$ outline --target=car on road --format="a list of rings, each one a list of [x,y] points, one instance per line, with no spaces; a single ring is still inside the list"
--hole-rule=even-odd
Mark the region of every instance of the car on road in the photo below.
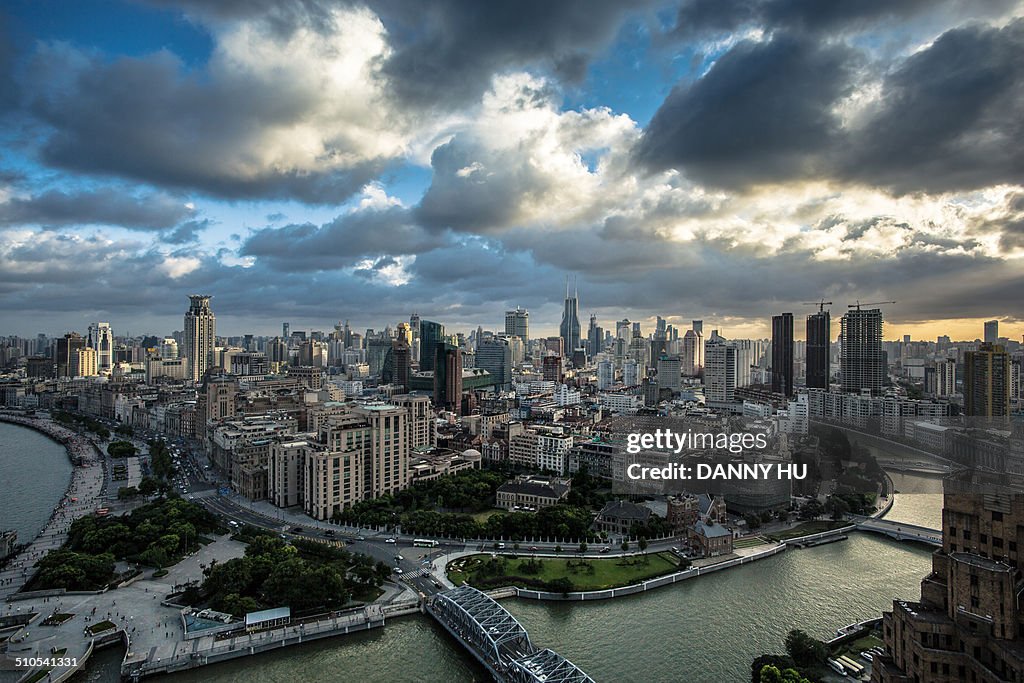
[[[397,575],[401,575],[404,573],[402,569],[398,567],[394,567],[393,572]]]
[[[334,536],[336,532],[332,529],[328,529],[323,532],[324,537],[325,536]]]
[[[357,535],[359,536],[356,536],[355,540],[360,541],[365,541],[365,536],[361,535]]]
[[[303,533],[305,529],[295,526],[297,527],[292,527],[291,530],[294,533]]]
[[[403,559],[404,558],[400,555],[396,555],[395,558],[395,559],[397,562],[401,562]]]
[[[529,549],[531,551],[537,551],[539,550],[538,546],[530,546]]]
[[[386,544],[387,543],[392,544],[396,543],[396,539],[394,538],[389,538],[385,539]]]
[[[600,552],[602,553],[606,553],[610,552],[610,547],[608,546],[604,546],[606,547],[601,548]]]

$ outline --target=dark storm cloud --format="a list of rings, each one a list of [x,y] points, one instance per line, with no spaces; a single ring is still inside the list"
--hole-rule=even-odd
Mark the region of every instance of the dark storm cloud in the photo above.
[[[200,233],[210,227],[214,223],[206,218],[202,220],[192,220],[182,223],[171,230],[165,231],[160,236],[163,242],[169,244],[185,244],[197,241]]]
[[[690,177],[710,184],[736,186],[806,177],[816,172],[822,161],[818,156],[830,148],[839,133],[839,123],[831,110],[836,101],[851,91],[854,70],[860,59],[856,52],[842,45],[818,43],[805,37],[779,35],[765,42],[742,41],[717,60],[705,76],[692,83],[680,84],[670,93],[652,119],[636,151],[636,158],[650,169],[661,170],[672,167],[682,169]]]
[[[48,190],[27,198],[15,198],[0,204],[0,225],[15,225],[26,224],[50,227],[97,224],[112,225],[141,230],[164,230],[175,226],[183,220],[193,215],[195,211],[185,206],[184,200],[165,193],[154,192],[133,194],[113,187],[105,187],[97,189],[74,192]]]
[[[946,12],[953,16],[978,16],[1000,13],[1013,4],[1011,0],[990,0],[980,3],[967,0],[845,0],[835,1],[809,0],[685,0],[680,7],[672,34],[681,38],[690,39],[710,35],[720,35],[755,25],[770,30],[780,29],[835,33],[866,28],[884,21],[904,21],[926,12]]]
[[[388,30],[396,37],[396,51],[384,67],[397,93],[407,104],[457,106],[476,99],[489,86],[492,74],[526,66],[547,68],[565,80],[579,80],[583,75],[589,60],[612,40],[628,14],[652,3],[646,0],[562,0],[558,2],[543,0],[526,0],[519,2],[479,2],[475,0],[447,0],[425,3],[383,1],[369,4],[381,13]]]
[[[320,227],[310,224],[294,224],[278,228],[266,228],[253,232],[241,246],[240,255],[257,257],[275,270],[298,271],[326,270],[351,266],[365,258],[386,255],[416,254],[435,249],[446,243],[442,235],[429,233],[413,222],[408,209],[396,206],[383,209],[366,209],[342,216]]]
[[[844,128],[834,110],[843,98],[865,85],[863,69],[869,57],[841,44],[781,33],[763,42],[741,42],[724,54],[697,81],[678,85],[657,111],[635,151],[635,159],[651,170],[674,168],[699,182],[736,188],[819,177],[877,187],[896,194],[972,190],[998,184],[1024,182],[1024,151],[1018,143],[1024,133],[1024,19],[1000,28],[972,25],[946,31],[926,48],[890,65],[879,81],[880,94],[855,123]]]
[[[479,2],[475,0],[438,0],[422,3],[399,0],[370,0],[364,3],[344,0],[304,0],[290,4],[268,0],[243,1],[187,0],[183,3],[159,1],[153,4],[180,9],[207,22],[258,18],[278,34],[287,36],[299,28],[327,31],[332,29],[331,9],[365,4],[381,17],[395,51],[383,68],[396,94],[404,104],[419,107],[458,107],[476,100],[489,86],[493,74],[523,67],[544,68],[564,81],[580,81],[593,57],[607,46],[630,14],[658,4],[653,0],[564,0],[554,3],[543,0],[526,0],[519,2]]]
[[[1024,150],[1019,142],[1024,134],[1024,21],[1018,20],[1001,29],[973,25],[948,31],[926,49],[907,58],[883,80],[880,110],[859,130],[852,133],[839,173],[847,178],[891,189],[896,192],[967,190],[996,184],[1024,182]]]
[[[449,228],[459,231],[486,234],[495,232],[515,221],[518,215],[519,205],[525,198],[549,189],[550,179],[539,177],[528,156],[518,148],[501,151],[484,150],[476,141],[461,135],[435,149],[431,158],[433,173],[432,181],[416,209],[416,220],[433,229]],[[480,160],[486,161],[486,166],[480,165]]]
[[[1017,192],[1007,196],[1004,205],[998,208],[989,216],[980,221],[974,227],[976,232],[985,235],[998,234],[1000,247],[1005,251],[1013,251],[1017,249],[1024,249],[1024,192]]]
[[[41,144],[40,155],[48,164],[77,172],[120,176],[167,187],[187,188],[226,198],[293,198],[316,203],[342,201],[381,172],[385,161],[363,161],[344,168],[307,171],[279,165],[256,167],[252,158],[259,154],[261,131],[298,122],[316,105],[315,93],[279,91],[268,97],[267,83],[249,82],[242,78],[222,82],[188,77],[178,59],[164,52],[144,58],[120,58],[110,62],[91,60],[83,67],[80,56],[70,56],[61,50],[44,50],[35,55],[31,70],[38,87],[30,98],[31,113],[52,128],[54,133]],[[325,156],[345,153],[345,149],[327,149]]]

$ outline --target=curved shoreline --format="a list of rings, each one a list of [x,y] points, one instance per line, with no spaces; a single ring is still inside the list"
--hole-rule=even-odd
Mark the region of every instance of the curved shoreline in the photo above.
[[[103,463],[94,444],[88,439],[47,419],[31,418],[7,412],[0,412],[0,421],[32,429],[63,445],[72,466],[71,477],[62,497],[54,508],[42,529],[22,550],[11,558],[7,566],[0,574],[0,599],[6,599],[21,590],[36,573],[35,565],[46,553],[63,545],[71,522],[95,510],[97,498],[102,495],[104,482]]]

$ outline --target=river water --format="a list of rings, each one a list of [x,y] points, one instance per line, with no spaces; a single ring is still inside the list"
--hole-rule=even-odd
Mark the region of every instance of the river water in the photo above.
[[[72,466],[63,445],[32,429],[0,421],[0,529],[17,529],[19,542],[28,543],[42,530],[54,508],[63,496],[70,482]]]
[[[608,601],[575,604],[506,600],[502,604],[525,625],[534,643],[555,649],[600,681],[689,682],[748,681],[750,661],[765,651],[782,652],[784,635],[792,628],[801,628],[819,638],[832,637],[836,628],[858,620],[879,616],[895,597],[917,599],[921,580],[930,571],[930,550],[913,546],[858,532],[845,541],[787,553],[640,595]],[[239,660],[167,677],[168,683],[199,681],[221,683],[274,683],[298,680],[333,681],[441,681],[452,683],[489,680],[487,673],[430,619],[416,616],[393,621],[382,630]],[[98,683],[115,680],[120,653],[100,653],[86,677]],[[922,515],[929,514],[913,507],[929,499],[914,498],[903,510]]]
[[[750,661],[764,651],[782,652],[785,633],[799,627],[820,638],[830,637],[839,626],[881,614],[895,597],[917,599],[921,580],[930,570],[930,550],[856,532],[848,540],[808,549],[788,551],[777,556],[636,596],[609,601],[575,604],[506,600],[502,604],[524,624],[536,644],[556,649],[600,681],[681,682],[748,681]],[[281,683],[293,681],[440,681],[454,683],[490,680],[484,670],[429,618],[417,616],[394,620],[383,629],[241,659],[163,678],[169,683],[200,681],[216,683]],[[71,468],[61,446],[30,430],[0,423],[0,519],[28,539],[39,530],[66,487]],[[898,496],[889,517],[937,528],[941,506],[941,480],[894,474]],[[116,648],[98,652],[75,681],[97,683],[117,682],[122,650]]]

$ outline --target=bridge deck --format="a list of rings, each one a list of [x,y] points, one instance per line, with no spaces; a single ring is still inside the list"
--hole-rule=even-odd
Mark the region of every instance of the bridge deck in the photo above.
[[[530,640],[527,632],[511,614],[489,596],[470,586],[466,585],[436,594],[427,605],[428,612],[465,646],[501,683],[593,683],[593,679],[571,662],[553,650],[537,648]]]

